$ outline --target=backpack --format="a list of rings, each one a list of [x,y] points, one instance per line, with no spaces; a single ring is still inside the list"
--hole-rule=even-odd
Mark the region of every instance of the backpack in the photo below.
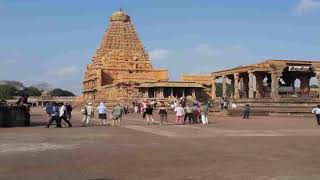
[[[81,110],[81,112],[82,114],[87,115],[87,108],[85,107],[84,106]]]

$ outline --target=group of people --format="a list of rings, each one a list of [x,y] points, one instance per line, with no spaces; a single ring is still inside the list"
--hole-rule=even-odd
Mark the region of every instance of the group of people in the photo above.
[[[209,109],[208,105],[204,102],[201,106],[199,103],[192,105],[194,106],[189,106],[187,105],[183,106],[183,104],[179,103],[175,108],[174,106],[174,110],[176,117],[175,121],[177,125],[185,124],[188,121],[189,124],[194,123],[198,123],[202,122],[202,124],[208,124],[208,115]],[[152,105],[148,103],[144,103],[146,107],[142,113],[144,118],[146,119],[148,125],[153,124],[155,124],[155,121],[153,117],[153,113],[154,109]],[[167,125],[168,123],[168,110],[166,107],[164,102],[160,102],[162,103],[158,109],[158,113],[160,118],[160,125],[164,124]]]
[[[219,100],[220,109],[222,110],[226,110],[229,109],[230,103],[230,101],[228,97],[220,97]]]
[[[62,128],[62,123],[65,122],[70,128],[72,125],[70,121],[71,119],[72,106],[70,104],[66,103],[59,103],[61,104],[55,103],[49,103],[45,108],[45,110],[48,115],[49,119],[47,124],[46,127],[49,128],[52,123],[55,122],[57,128]]]
[[[197,123],[208,124],[208,119],[209,107],[207,103],[202,103],[201,106],[198,102],[193,104],[193,106],[187,105],[184,106],[180,103],[176,105],[173,109],[175,116],[175,123],[178,125],[184,124],[188,121],[189,124],[193,123]],[[72,117],[72,108],[71,104],[65,103],[50,103],[46,105],[45,110],[49,117],[48,122],[46,126],[48,128],[55,122],[57,128],[62,128],[62,124],[68,125],[68,127],[73,127],[70,121]],[[96,110],[100,121],[100,125],[107,125],[107,121],[108,113],[107,108],[102,101],[96,109],[90,101],[89,103],[81,108],[82,118],[82,126],[89,126],[91,118],[93,118]],[[155,124],[155,120],[153,116],[155,109],[154,103],[150,103],[146,101],[141,104],[140,112],[146,120],[148,125]],[[122,117],[125,113],[126,108],[118,103],[113,109],[110,116],[112,120],[112,126],[121,126]],[[161,102],[161,105],[157,109],[160,119],[160,125],[164,124],[167,125],[168,123],[168,109],[164,102]],[[248,103],[244,108],[243,115],[243,119],[249,119],[251,112],[251,108]],[[319,105],[311,111],[316,115],[317,123],[320,127],[320,105]],[[18,101],[22,104],[26,101],[22,99]]]
[[[72,116],[71,114],[72,110],[73,110],[71,105],[67,103],[50,103],[46,105],[45,110],[49,117],[48,122],[46,126],[48,128],[55,122],[57,128],[62,128],[62,124],[67,124],[70,128],[72,125],[70,121]],[[97,111],[99,120],[100,120],[100,125],[107,125],[107,108],[102,101],[99,106],[94,108],[93,103],[89,102],[89,103],[81,108],[82,119],[81,122],[83,127],[89,126],[91,120],[94,116],[95,115],[95,111]],[[113,126],[117,125],[120,126],[121,124],[123,114],[125,114],[125,107],[124,107],[119,104],[117,104],[113,109],[111,115],[112,121],[113,119],[112,124]]]
[[[92,103],[90,102],[89,101],[88,105],[82,107],[81,111],[82,115],[82,126],[89,126],[90,121],[93,116],[94,118],[95,110],[98,112],[98,117],[100,121],[100,125],[104,126],[107,125],[107,116],[108,118],[107,108],[103,102],[100,102],[99,106],[97,108],[94,108]],[[122,106],[118,103],[113,109],[111,115],[112,122],[112,126],[117,126],[115,125],[121,126],[121,123],[123,114],[126,114],[126,107]]]

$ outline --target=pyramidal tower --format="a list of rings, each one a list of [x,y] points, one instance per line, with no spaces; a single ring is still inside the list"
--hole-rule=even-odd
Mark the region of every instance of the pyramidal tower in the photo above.
[[[102,100],[104,101],[111,100],[128,99],[139,96],[137,87],[142,83],[149,82],[156,82],[162,80],[168,80],[167,70],[164,69],[160,70],[154,70],[151,63],[148,55],[137,34],[129,16],[121,10],[112,14],[110,18],[109,26],[105,32],[99,47],[96,51],[91,63],[87,67],[83,83],[83,96],[85,101],[98,101]]]

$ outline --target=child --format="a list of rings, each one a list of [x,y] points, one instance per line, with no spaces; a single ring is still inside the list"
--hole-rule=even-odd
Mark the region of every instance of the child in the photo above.
[[[249,104],[245,104],[247,105],[244,107],[244,114],[243,119],[249,119],[249,114],[250,116],[251,109]]]

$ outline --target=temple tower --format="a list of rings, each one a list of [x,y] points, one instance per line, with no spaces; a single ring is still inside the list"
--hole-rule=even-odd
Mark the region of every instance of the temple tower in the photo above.
[[[158,81],[157,75],[161,71],[155,71],[153,68],[148,55],[143,46],[137,34],[129,16],[121,10],[120,11],[114,12],[110,18],[109,26],[105,32],[99,47],[93,57],[92,62],[87,67],[83,84],[84,89],[83,93],[85,101],[95,101],[118,98],[127,98],[132,95],[137,96],[137,92],[130,92],[131,89],[140,84],[146,82],[154,82]]]

